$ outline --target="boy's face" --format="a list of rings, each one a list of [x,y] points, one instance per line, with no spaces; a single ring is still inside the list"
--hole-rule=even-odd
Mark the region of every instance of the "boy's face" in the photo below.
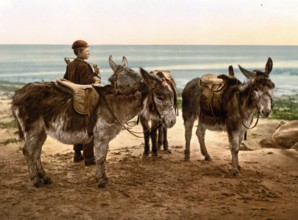
[[[89,47],[87,47],[83,49],[78,51],[78,53],[77,57],[81,59],[88,59],[90,55],[90,52]]]

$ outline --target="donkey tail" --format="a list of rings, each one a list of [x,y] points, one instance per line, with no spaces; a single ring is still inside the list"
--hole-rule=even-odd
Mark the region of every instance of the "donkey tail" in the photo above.
[[[19,121],[17,116],[16,115],[14,109],[12,109],[12,114],[17,124],[18,130],[19,139],[22,140],[24,140],[24,133]]]

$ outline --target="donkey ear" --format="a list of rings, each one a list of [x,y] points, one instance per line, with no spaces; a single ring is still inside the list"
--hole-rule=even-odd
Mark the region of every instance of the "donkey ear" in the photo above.
[[[110,55],[109,58],[109,62],[110,66],[113,71],[116,71],[117,67],[117,65],[113,60],[112,55]]]
[[[254,76],[255,75],[251,72],[250,72],[239,65],[238,66],[240,70],[244,75],[247,79],[252,79]]]
[[[230,77],[226,75],[222,74],[220,75],[218,75],[217,78],[220,79],[224,80],[225,81],[229,81],[230,79]]]
[[[150,88],[156,87],[155,86],[158,81],[159,83],[159,79],[152,74],[148,73],[147,71],[142,68],[140,68],[140,72],[144,80],[149,87]]]
[[[126,57],[124,55],[122,61],[122,66],[126,68],[128,68],[128,62]]]
[[[267,75],[267,78],[272,70],[273,66],[273,62],[271,58],[269,57],[267,61],[265,69],[265,73],[264,73],[266,77]]]
[[[235,76],[233,67],[231,64],[229,67],[229,76],[234,77]]]
[[[241,84],[238,86],[238,90],[241,92],[245,92],[249,85],[248,83],[243,83],[245,84]]]

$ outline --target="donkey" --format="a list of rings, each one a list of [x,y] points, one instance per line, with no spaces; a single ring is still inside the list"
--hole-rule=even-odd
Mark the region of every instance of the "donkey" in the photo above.
[[[104,187],[109,182],[105,170],[105,163],[110,141],[121,131],[123,124],[137,115],[141,112],[147,112],[147,117],[162,117],[162,124],[166,127],[172,127],[176,122],[173,99],[175,95],[169,86],[164,86],[164,82],[141,68],[139,74],[128,68],[126,58],[123,58],[122,65],[117,65],[110,55],[109,63],[114,73],[112,77],[118,75],[114,85],[107,85],[95,88],[99,95],[98,101],[96,106],[87,121],[85,116],[77,114],[72,106],[73,98],[71,94],[61,92],[54,82],[40,82],[27,84],[16,92],[12,101],[12,110],[13,114],[16,118],[20,128],[19,133],[25,140],[23,148],[23,153],[27,162],[29,170],[29,176],[36,187],[53,183],[46,173],[43,167],[40,159],[42,146],[49,135],[66,144],[89,143],[93,138],[96,163],[96,177],[99,187]],[[158,112],[151,112],[147,107],[151,105],[149,96],[161,96],[164,101],[156,102]],[[125,84],[127,80],[130,81],[130,85],[124,87],[116,85],[118,84]],[[91,123],[93,130],[89,133],[89,127]]]
[[[143,112],[139,115],[139,119],[143,129],[145,146],[143,155],[148,157],[150,149],[149,138],[151,138],[152,150],[152,154],[155,158],[157,155],[157,151],[163,146],[164,151],[168,151],[167,128],[162,125],[160,117],[149,117]],[[174,80],[170,75],[169,72],[157,71],[152,71],[151,74],[154,74],[159,77],[164,83],[166,87],[166,81],[170,85],[170,89],[175,93],[174,98],[169,105],[174,102],[175,111],[177,111],[177,99],[176,84]],[[148,108],[153,112],[158,112],[157,105],[154,103],[165,101],[162,96],[157,96],[150,98],[153,99],[152,105]],[[151,120],[151,126],[149,123]],[[158,134],[158,140],[157,137],[157,132]]]
[[[148,96],[148,98],[152,100],[150,101],[151,105],[146,108],[157,113],[150,116],[149,117],[147,111],[142,111],[139,115],[138,119],[141,124],[143,129],[145,146],[144,149],[144,156],[148,156],[150,147],[149,143],[149,139],[151,136],[152,146],[152,152],[153,156],[157,156],[157,149],[159,149],[162,144],[166,152],[168,150],[167,129],[165,126],[162,126],[162,118],[159,114],[157,107],[156,102],[167,101],[161,96],[157,95],[155,96]],[[176,84],[170,73],[167,71],[161,71],[155,70],[150,72],[150,74],[154,74],[155,76],[160,78],[160,80],[164,81],[164,86],[170,86],[168,89],[174,93],[174,99],[167,104],[171,105],[174,103],[175,110],[177,110],[177,99]],[[128,86],[132,83],[130,79],[128,79],[126,75],[119,75],[115,74],[108,80],[114,85],[124,87]],[[122,77],[121,83],[117,82],[118,77]],[[125,62],[127,66],[128,64],[127,59]],[[158,134],[158,138],[156,142],[157,132]],[[158,147],[155,143],[158,142]],[[151,120],[151,126],[149,123]],[[116,67],[111,67],[114,68]]]
[[[202,110],[206,107],[201,105],[202,93],[200,85],[200,78],[196,78],[188,82],[182,93],[183,102],[182,107],[185,131],[185,138],[186,142],[185,149],[185,160],[189,160],[190,156],[190,143],[194,121],[199,118],[199,123],[196,132],[199,141],[201,153],[205,158],[205,160],[211,160],[211,159],[207,151],[204,138],[206,129],[217,131],[227,131],[232,157],[233,174],[238,176],[240,169],[238,158],[239,147],[247,130],[252,123],[253,119],[253,114],[257,111],[263,117],[268,117],[272,109],[272,95],[274,87],[274,83],[269,79],[269,75],[272,69],[273,65],[272,59],[269,56],[264,72],[257,70],[250,72],[239,65],[240,70],[248,80],[247,82],[243,83],[233,77],[234,73],[230,74],[230,76],[224,75],[217,76],[221,78],[227,86],[222,95],[221,106],[221,111],[207,114]]]

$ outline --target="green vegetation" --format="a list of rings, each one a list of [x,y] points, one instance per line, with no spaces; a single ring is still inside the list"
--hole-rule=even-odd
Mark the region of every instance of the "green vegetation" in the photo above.
[[[11,138],[9,139],[8,139],[2,142],[0,142],[0,145],[7,145],[11,143],[17,143],[20,141],[15,138]]]
[[[183,90],[182,89],[178,89],[177,92],[177,105],[178,109],[181,109],[182,107],[182,92]]]
[[[11,120],[13,121],[5,122],[0,122],[0,129],[13,128],[17,128],[17,124],[15,120]]]
[[[298,118],[298,93],[297,95],[284,97],[276,98],[273,101],[274,105],[272,113],[270,118],[275,119],[293,120],[297,120]]]
[[[4,81],[0,81],[0,88],[1,94],[9,97],[10,99],[13,95],[15,90],[19,89],[20,88],[24,85],[24,83],[20,83],[14,82],[15,83]]]

